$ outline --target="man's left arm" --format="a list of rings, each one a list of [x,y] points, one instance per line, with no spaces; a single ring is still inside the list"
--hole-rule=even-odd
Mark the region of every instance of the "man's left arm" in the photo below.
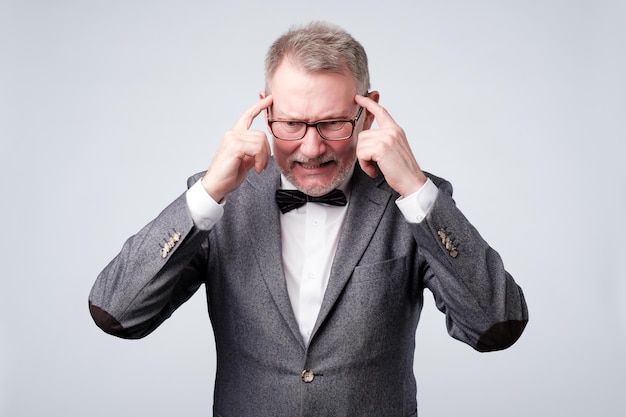
[[[357,149],[357,157],[360,165],[367,174],[374,178],[381,170],[387,182],[402,198],[398,205],[409,222],[419,223],[412,226],[413,233],[418,245],[419,253],[426,263],[424,283],[434,294],[438,308],[446,314],[449,334],[480,351],[489,351],[507,348],[519,338],[528,320],[528,312],[522,291],[505,269],[498,253],[490,247],[455,205],[450,183],[433,176],[428,177],[421,169],[414,156],[404,132],[387,111],[378,104],[379,93],[371,92],[368,97],[356,96],[355,101],[367,110],[365,130],[360,133]],[[370,129],[374,117],[378,121],[379,129]],[[411,205],[417,210],[407,209]]]
[[[447,329],[451,336],[468,344],[478,351],[491,351],[504,349],[510,346],[520,337],[528,320],[528,311],[523,293],[512,277],[505,269],[500,256],[482,237],[456,206],[452,196],[452,186],[447,181],[428,174],[438,190],[432,207],[422,207],[427,213],[424,220],[412,226],[413,234],[418,244],[420,254],[428,265],[423,283],[433,293],[437,307],[446,314]],[[401,201],[397,203],[408,221],[415,217],[401,207],[406,201]]]

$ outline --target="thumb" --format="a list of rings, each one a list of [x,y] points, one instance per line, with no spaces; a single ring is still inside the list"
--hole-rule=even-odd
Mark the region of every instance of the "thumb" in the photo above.
[[[376,178],[378,175],[379,170],[378,169],[377,164],[373,161],[369,160],[359,159],[359,164],[364,172],[369,176],[372,178]]]

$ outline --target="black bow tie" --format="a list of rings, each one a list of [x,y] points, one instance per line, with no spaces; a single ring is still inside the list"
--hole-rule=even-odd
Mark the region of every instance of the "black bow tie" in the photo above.
[[[276,200],[282,213],[285,213],[289,211],[300,207],[304,205],[308,202],[324,203],[336,206],[345,206],[347,202],[345,195],[341,190],[336,189],[327,194],[319,197],[310,196],[298,190],[276,190]]]

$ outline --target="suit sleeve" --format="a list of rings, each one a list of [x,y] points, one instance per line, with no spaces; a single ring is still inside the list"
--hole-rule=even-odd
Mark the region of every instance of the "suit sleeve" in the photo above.
[[[167,207],[151,222],[125,242],[120,252],[104,269],[96,279],[89,296],[89,307],[92,317],[98,326],[106,332],[124,338],[140,338],[150,333],[172,314],[178,307],[192,296],[203,282],[205,275],[208,231],[201,231],[196,228],[191,217],[183,194]]]
[[[414,226],[415,234],[422,255],[428,265],[425,272],[424,285],[432,291],[438,309],[445,313],[448,332],[451,336],[466,343],[481,352],[500,350],[511,346],[521,335],[528,321],[528,310],[522,290],[506,270],[498,253],[486,242],[458,209],[452,198],[452,186],[447,181],[433,177],[435,183],[439,189],[439,194],[432,209],[423,223]]]

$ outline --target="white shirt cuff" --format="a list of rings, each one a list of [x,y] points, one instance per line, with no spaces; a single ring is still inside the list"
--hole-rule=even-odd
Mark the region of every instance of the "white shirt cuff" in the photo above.
[[[431,181],[430,177],[425,184],[417,191],[410,195],[404,198],[399,198],[395,201],[398,207],[408,222],[413,223],[420,223],[424,220],[431,210],[438,195],[438,187]]]
[[[196,227],[201,230],[210,230],[221,218],[223,214],[223,205],[214,201],[206,191],[199,180],[191,187],[186,191],[186,200],[192,218]]]

